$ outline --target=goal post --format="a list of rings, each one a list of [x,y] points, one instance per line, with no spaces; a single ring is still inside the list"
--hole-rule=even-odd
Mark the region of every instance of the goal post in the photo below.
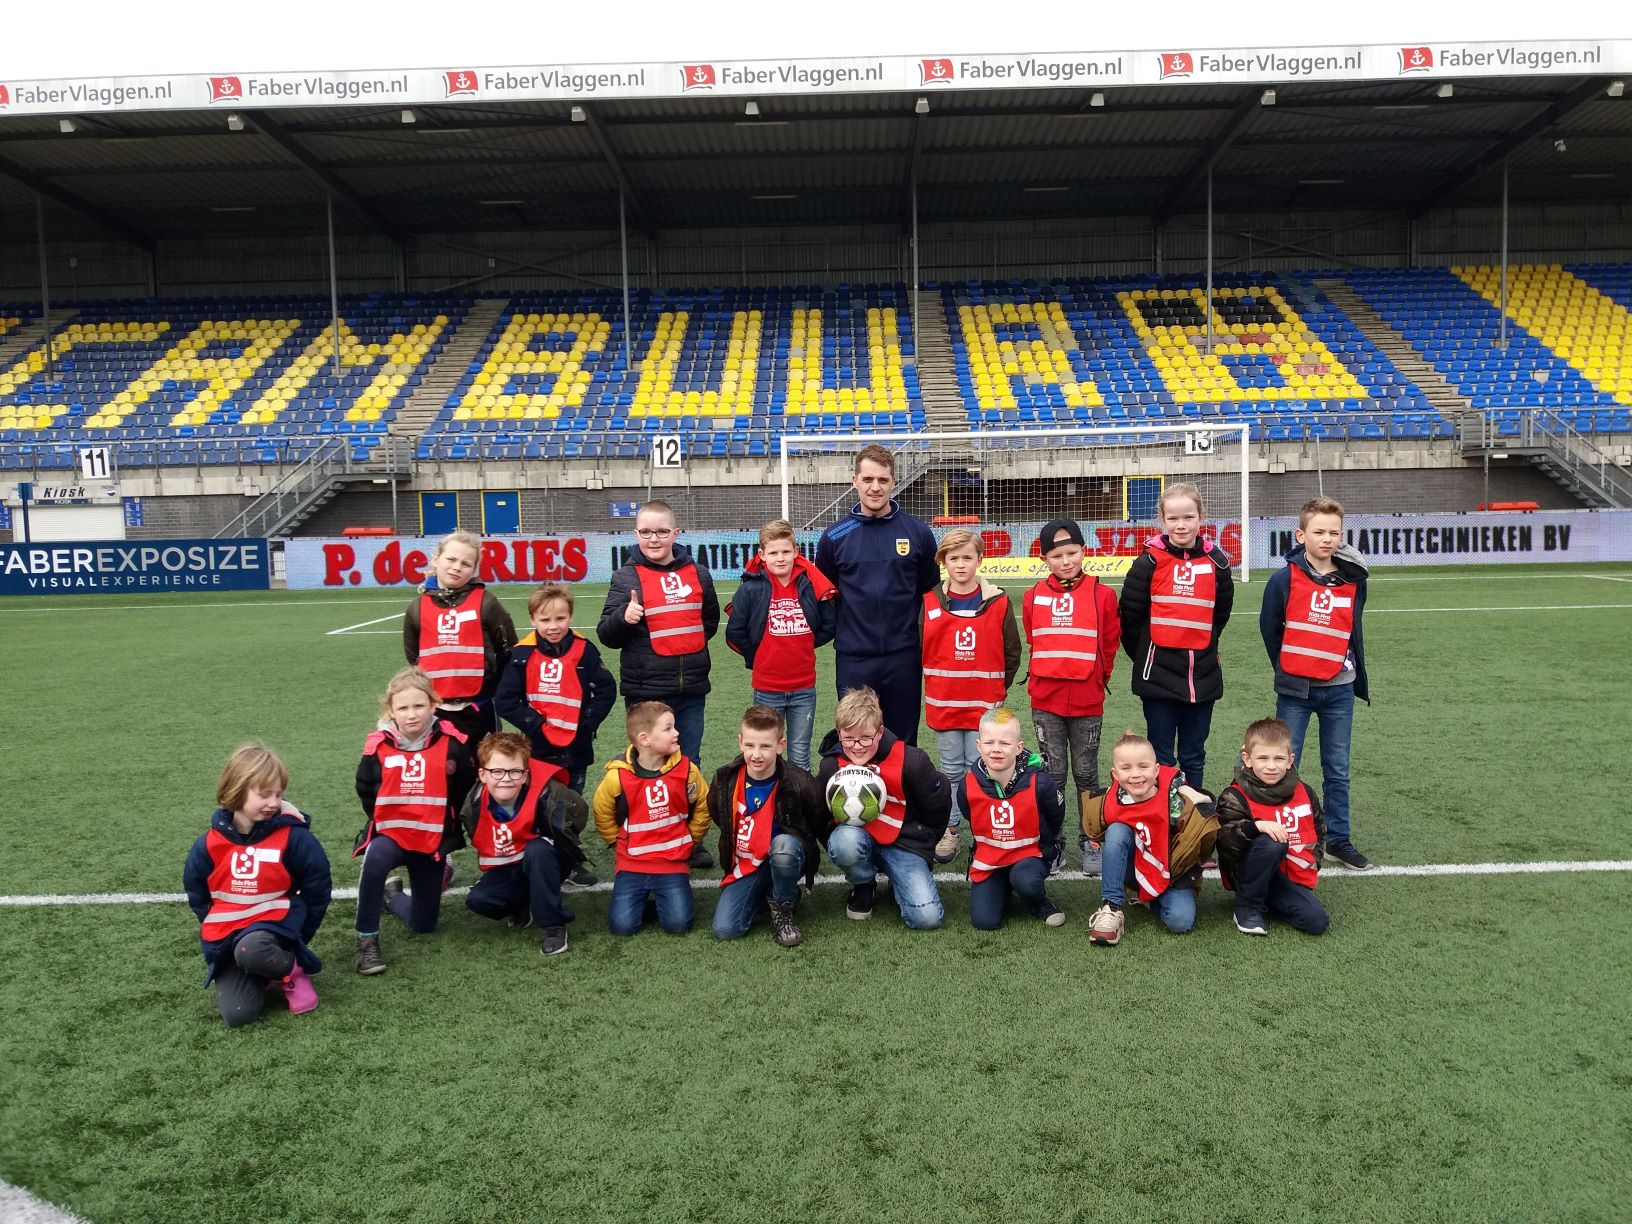
[[[1183,481],[1197,485],[1204,503],[1204,533],[1224,548],[1241,581],[1249,580],[1250,506],[1249,423],[1212,420],[1158,425],[1059,426],[979,431],[929,431],[846,435],[786,434],[780,438],[779,469],[782,513],[807,543],[848,512],[854,499],[850,484],[855,453],[868,444],[884,445],[896,458],[897,498],[906,509],[936,526],[937,536],[956,525],[979,531],[988,557],[982,571],[997,580],[1018,581],[1038,575],[1043,567],[1030,553],[1041,525],[1056,516],[1073,518],[1083,526],[1091,572],[1107,577],[1122,574],[1155,529],[1157,500],[1164,486]]]

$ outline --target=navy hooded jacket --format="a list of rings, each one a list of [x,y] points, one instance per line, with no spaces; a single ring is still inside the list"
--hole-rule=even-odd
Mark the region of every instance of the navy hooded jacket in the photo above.
[[[1275,572],[1265,584],[1260,614],[1260,631],[1274,671],[1274,692],[1306,701],[1312,686],[1309,679],[1288,674],[1280,668],[1280,657],[1285,625],[1285,611],[1291,588],[1291,567],[1298,566],[1317,584],[1330,586],[1345,580],[1355,586],[1353,625],[1349,646],[1355,663],[1354,696],[1370,702],[1362,629],[1362,616],[1366,599],[1368,570],[1357,551],[1344,543],[1333,556],[1336,574],[1324,575],[1316,572],[1309,563],[1304,546],[1299,543],[1287,555],[1287,566]]]
[[[940,580],[935,557],[937,542],[927,523],[904,511],[892,499],[888,515],[876,517],[866,513],[857,502],[847,516],[824,531],[816,548],[815,565],[838,588],[840,596],[834,648],[840,655],[868,657],[920,649],[918,625],[923,596]]]

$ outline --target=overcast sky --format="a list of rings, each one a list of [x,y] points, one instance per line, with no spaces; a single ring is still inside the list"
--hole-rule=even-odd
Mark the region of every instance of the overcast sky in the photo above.
[[[74,0],[73,4],[8,0],[0,49],[0,82],[58,77],[388,67],[431,67],[872,55],[1310,45],[1632,37],[1632,5],[1623,0],[1531,5],[1430,4],[1419,0],[1368,0],[1363,4],[1300,0],[1132,0],[1124,3],[991,0],[987,5],[950,0],[934,5],[894,0],[470,0],[463,3],[349,4],[336,0],[147,0]]]

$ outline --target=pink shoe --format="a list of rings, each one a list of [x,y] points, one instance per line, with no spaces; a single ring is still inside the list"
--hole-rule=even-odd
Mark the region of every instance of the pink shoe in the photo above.
[[[275,984],[282,990],[291,1014],[301,1014],[314,1010],[318,1005],[318,996],[310,978],[297,963],[292,969],[289,975]]]

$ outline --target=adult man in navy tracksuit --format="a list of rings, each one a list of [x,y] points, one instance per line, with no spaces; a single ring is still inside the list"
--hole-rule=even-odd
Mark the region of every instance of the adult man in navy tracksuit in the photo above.
[[[895,486],[893,454],[875,443],[862,449],[856,457],[852,483],[859,498],[846,517],[823,532],[816,551],[815,565],[840,591],[835,645],[836,687],[840,696],[852,688],[871,687],[879,696],[887,729],[909,744],[915,745],[921,712],[922,663],[918,621],[923,595],[934,587],[940,575],[935,561],[936,541],[927,524],[900,509],[890,496]]]

